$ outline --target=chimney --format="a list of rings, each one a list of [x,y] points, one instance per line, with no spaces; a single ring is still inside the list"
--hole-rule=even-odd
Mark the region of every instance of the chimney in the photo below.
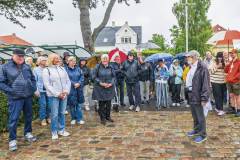
[[[112,27],[116,27],[116,22],[114,21],[112,21]]]
[[[12,36],[16,37],[16,33],[13,33]]]

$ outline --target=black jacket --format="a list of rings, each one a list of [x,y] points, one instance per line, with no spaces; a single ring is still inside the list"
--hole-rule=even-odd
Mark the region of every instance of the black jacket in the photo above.
[[[141,81],[151,81],[153,80],[153,76],[151,75],[153,75],[152,72],[153,72],[151,64],[147,63],[142,63],[144,64],[140,64],[139,79]]]
[[[125,76],[126,83],[135,83],[139,81],[139,74],[140,68],[138,62],[135,60],[134,59],[131,63],[129,60],[126,60],[123,64],[122,70]]]
[[[197,65],[197,68],[195,73],[193,77],[192,84],[192,92],[190,92],[189,97],[190,95],[189,100],[190,104],[195,104],[199,105],[202,103],[200,102],[205,102],[205,103],[209,101],[210,95],[210,79],[209,72],[207,67],[203,62],[199,61]]]
[[[109,65],[106,67],[101,64],[98,64],[93,71],[94,88],[93,90],[92,99],[95,100],[104,101],[108,101],[113,99],[115,95],[115,73],[112,67]],[[102,83],[111,83],[112,85],[112,87],[106,88],[103,87],[99,84]]]
[[[124,74],[122,70],[122,65],[115,62],[113,62],[109,65],[111,65],[115,72],[116,76],[116,80],[119,81],[123,81],[124,79]]]
[[[88,85],[90,83],[91,75],[90,70],[86,65],[81,67],[80,67],[84,75],[84,85]]]

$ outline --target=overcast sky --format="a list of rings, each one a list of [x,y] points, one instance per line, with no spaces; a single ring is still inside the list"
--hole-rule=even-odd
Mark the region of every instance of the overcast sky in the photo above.
[[[53,0],[54,4],[51,7],[54,14],[54,21],[49,21],[45,20],[41,21],[37,21],[33,19],[23,20],[23,24],[28,28],[24,29],[10,22],[3,17],[0,17],[0,35],[5,35],[15,33],[19,36],[36,45],[45,44],[74,44],[76,40],[78,44],[82,45],[82,38],[80,30],[79,10],[73,7],[72,0]],[[130,25],[138,25],[142,26],[143,32],[143,43],[151,39],[152,34],[156,33],[163,34],[169,42],[170,40],[170,34],[169,29],[176,23],[176,19],[172,13],[172,4],[178,0],[141,0],[141,4],[133,4],[129,7],[123,4],[116,4],[113,9],[108,25],[112,25],[112,21],[116,21],[116,25],[123,25],[127,20]],[[212,0],[212,4],[209,11],[208,16],[212,21],[212,25],[219,24],[226,28],[240,30],[240,14],[239,10],[240,4],[240,0]],[[102,20],[105,8],[101,6],[91,12],[92,27],[96,27]]]

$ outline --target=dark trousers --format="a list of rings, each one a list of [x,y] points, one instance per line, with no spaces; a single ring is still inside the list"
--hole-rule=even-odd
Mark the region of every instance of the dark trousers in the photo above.
[[[173,84],[172,87],[172,99],[173,103],[180,103],[180,98],[181,88],[181,84]]]
[[[223,105],[225,97],[225,93],[227,89],[226,86],[226,84],[211,83],[212,85],[214,100],[215,98],[216,109],[221,110],[223,110]]]
[[[104,121],[111,118],[111,114],[110,116],[111,112],[111,101],[99,101],[99,107],[98,111],[101,121]]]
[[[30,132],[32,132],[32,97],[30,97],[28,98],[21,99],[15,100],[9,99],[8,102],[8,110],[9,118],[8,122],[9,136],[9,141],[16,140],[17,136],[17,126],[20,115],[22,110],[23,110],[25,126],[24,124],[24,135],[25,135]]]
[[[140,86],[139,82],[135,82],[137,83],[126,83],[127,89],[127,93],[129,101],[130,106],[131,105],[140,106],[141,102]],[[134,98],[135,96],[135,100],[134,102]]]
[[[117,92],[117,96],[120,97],[120,103],[121,105],[124,104],[124,80],[117,80],[116,85]],[[116,99],[115,97],[115,101],[118,101]]]
[[[186,99],[188,106],[189,104],[189,98],[188,91],[189,93],[188,88],[185,87],[184,89],[185,101]]]
[[[201,104],[197,105],[199,104],[191,104],[191,110],[194,126],[193,124],[194,130],[197,134],[198,134],[203,137],[206,137],[207,133],[206,135],[206,122],[204,114],[203,106]]]

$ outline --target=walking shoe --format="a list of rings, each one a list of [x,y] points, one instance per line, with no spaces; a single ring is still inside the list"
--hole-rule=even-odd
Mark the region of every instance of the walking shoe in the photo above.
[[[89,105],[85,105],[85,110],[87,111],[91,110],[90,109]]]
[[[114,106],[113,104],[113,109],[115,112],[119,112],[119,109],[117,104],[115,104]]]
[[[49,117],[47,120],[48,125],[49,124],[51,124],[51,119]]]
[[[76,123],[80,125],[86,124],[85,123],[85,121],[81,120],[78,122]]]
[[[113,123],[114,121],[114,120],[110,118],[106,118],[106,120]]]
[[[137,106],[135,111],[138,112],[140,112],[140,108],[141,107]]]
[[[63,114],[68,115],[68,111],[64,111],[66,112]]]
[[[194,131],[187,132],[187,136],[189,137],[193,137],[193,136],[197,135],[196,131],[192,130]]]
[[[180,103],[177,103],[176,106],[179,107],[181,106]]]
[[[237,112],[235,115],[235,117],[240,117],[240,112]]]
[[[207,137],[197,136],[194,140],[195,143],[201,143],[207,140]]]
[[[52,133],[52,140],[57,140],[58,138],[58,134],[56,134]]]
[[[190,105],[188,104],[187,103],[186,108],[190,108]]]
[[[71,120],[71,123],[69,124],[74,125],[76,124],[76,120]]]
[[[220,116],[222,116],[226,113],[223,111],[219,111],[217,115]]]
[[[220,110],[219,111],[216,107],[215,110],[218,114]]]
[[[129,108],[130,111],[131,109],[131,112],[134,108],[134,106],[132,104]]]
[[[29,142],[34,142],[38,139],[34,136],[33,136],[31,132],[27,133],[25,136],[25,140]]]
[[[65,131],[60,131],[59,130],[58,135],[65,137],[71,136],[70,135],[70,133],[64,130]]]
[[[46,126],[47,124],[46,120],[45,119],[41,121],[41,126]]]
[[[15,140],[13,140],[9,142],[9,151],[16,151],[18,149],[17,146],[17,141]]]
[[[175,107],[176,105],[176,103],[172,103],[172,106]]]

